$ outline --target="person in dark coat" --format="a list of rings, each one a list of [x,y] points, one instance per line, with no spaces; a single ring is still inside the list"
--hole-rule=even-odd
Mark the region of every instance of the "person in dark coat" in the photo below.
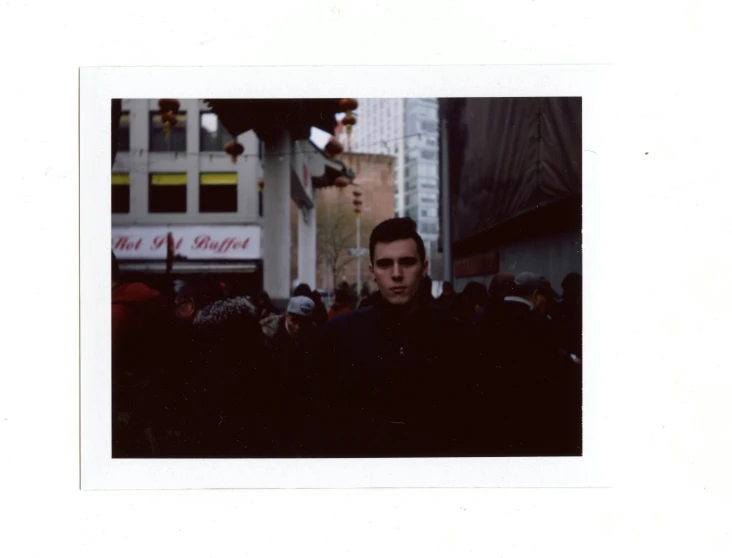
[[[326,324],[322,348],[324,408],[320,445],[314,454],[325,456],[395,457],[400,456],[445,456],[462,454],[475,433],[470,415],[464,411],[470,408],[470,389],[474,388],[460,324],[435,305],[426,305],[420,291],[428,268],[423,241],[417,233],[414,221],[408,218],[396,218],[382,222],[373,230],[370,241],[370,272],[380,294],[374,305],[337,316]]]
[[[455,304],[451,307],[452,315],[462,322],[469,330],[474,330],[482,315],[487,301],[487,291],[485,286],[475,281],[471,281],[466,286],[461,293],[456,296]]]
[[[328,312],[328,319],[331,319],[340,314],[354,310],[353,309],[350,290],[339,287],[335,292],[335,300]]]
[[[256,310],[256,317],[258,321],[260,321],[273,315],[278,315],[279,313],[277,309],[271,301],[270,297],[266,291],[261,291],[255,300]]]
[[[562,345],[567,351],[574,362],[579,363],[582,355],[582,276],[576,273],[569,273],[562,282],[563,295],[561,300],[552,316],[556,322]]]
[[[117,259],[112,252],[112,364],[112,457],[147,457],[154,456],[156,449],[151,433],[150,399],[156,382],[163,373],[168,344],[169,305],[161,294],[142,283],[127,281],[121,273]]]
[[[155,432],[163,457],[235,457],[258,456],[266,453],[265,445],[271,435],[265,402],[271,395],[269,364],[261,330],[257,321],[255,306],[244,297],[219,298],[223,293],[214,287],[218,283],[205,277],[176,281],[174,288],[176,327],[166,374],[155,391],[157,417]]]
[[[557,296],[546,279],[538,274],[526,272],[516,275],[513,284],[513,294],[504,298],[504,303],[498,307],[492,341],[495,348],[492,361],[495,367],[491,390],[503,395],[495,401],[502,417],[503,451],[506,455],[581,455],[581,377],[562,353],[552,321],[547,316],[549,301]]]
[[[451,282],[444,282],[442,286],[442,292],[437,300],[438,305],[444,310],[448,312],[451,312],[453,304],[455,303],[456,294],[454,290],[453,286]]]
[[[316,290],[312,290],[309,296],[315,303],[315,310],[313,320],[319,329],[323,327],[328,318],[328,312],[322,300],[320,292]]]
[[[261,323],[272,364],[271,377],[275,385],[273,404],[276,410],[274,438],[276,442],[271,448],[270,456],[289,457],[300,457],[306,452],[308,427],[312,427],[315,410],[315,397],[318,388],[316,384],[319,368],[318,350],[319,330],[314,321],[316,308],[314,301],[306,296],[294,296],[289,301],[285,315],[267,319]]]

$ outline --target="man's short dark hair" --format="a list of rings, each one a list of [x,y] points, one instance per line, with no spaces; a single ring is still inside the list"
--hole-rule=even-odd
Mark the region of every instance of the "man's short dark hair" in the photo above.
[[[370,238],[369,247],[371,264],[374,260],[375,245],[379,242],[384,243],[390,243],[398,240],[413,239],[416,243],[419,256],[424,263],[426,257],[425,248],[423,240],[418,233],[415,221],[408,217],[402,218],[393,218],[382,222],[373,229]]]

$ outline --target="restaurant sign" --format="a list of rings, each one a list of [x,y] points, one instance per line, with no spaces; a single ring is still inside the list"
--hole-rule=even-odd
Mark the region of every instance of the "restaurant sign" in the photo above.
[[[112,227],[112,250],[119,260],[132,259],[157,260],[166,260],[168,233],[172,235],[173,246],[176,257],[192,260],[234,259],[238,260],[261,259],[261,227],[254,225],[244,226],[166,226]]]

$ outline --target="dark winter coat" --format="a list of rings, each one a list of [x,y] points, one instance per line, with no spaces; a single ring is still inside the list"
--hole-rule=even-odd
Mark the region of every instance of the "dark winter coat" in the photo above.
[[[163,446],[167,444],[172,455],[182,457],[242,457],[266,454],[265,447],[270,436],[271,421],[266,404],[271,394],[270,367],[261,330],[255,316],[255,307],[243,297],[216,301],[198,312],[192,324],[177,326],[175,349],[165,387],[159,408],[167,409],[159,431],[174,433],[174,440],[161,434]]]
[[[481,325],[481,345],[494,347],[492,351],[482,354],[481,358],[489,372],[488,392],[502,394],[490,404],[497,410],[501,435],[501,452],[510,455],[578,455],[581,451],[581,370],[569,360],[561,349],[554,324],[522,302],[506,301],[490,307],[484,315]]]
[[[325,455],[380,456],[435,456],[459,454],[464,451],[465,441],[471,437],[471,417],[465,411],[470,408],[471,390],[476,389],[472,371],[467,364],[470,355],[459,323],[435,306],[424,306],[413,316],[405,316],[400,310],[380,300],[376,305],[340,315],[329,321],[325,328],[322,353],[323,357],[324,414],[328,419],[327,436],[319,450]]]

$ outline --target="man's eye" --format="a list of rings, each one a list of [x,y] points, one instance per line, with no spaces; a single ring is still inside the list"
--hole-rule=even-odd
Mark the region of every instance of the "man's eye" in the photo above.
[[[382,269],[387,269],[391,267],[391,262],[385,261],[380,261],[382,262],[377,262],[377,267],[378,267]]]

